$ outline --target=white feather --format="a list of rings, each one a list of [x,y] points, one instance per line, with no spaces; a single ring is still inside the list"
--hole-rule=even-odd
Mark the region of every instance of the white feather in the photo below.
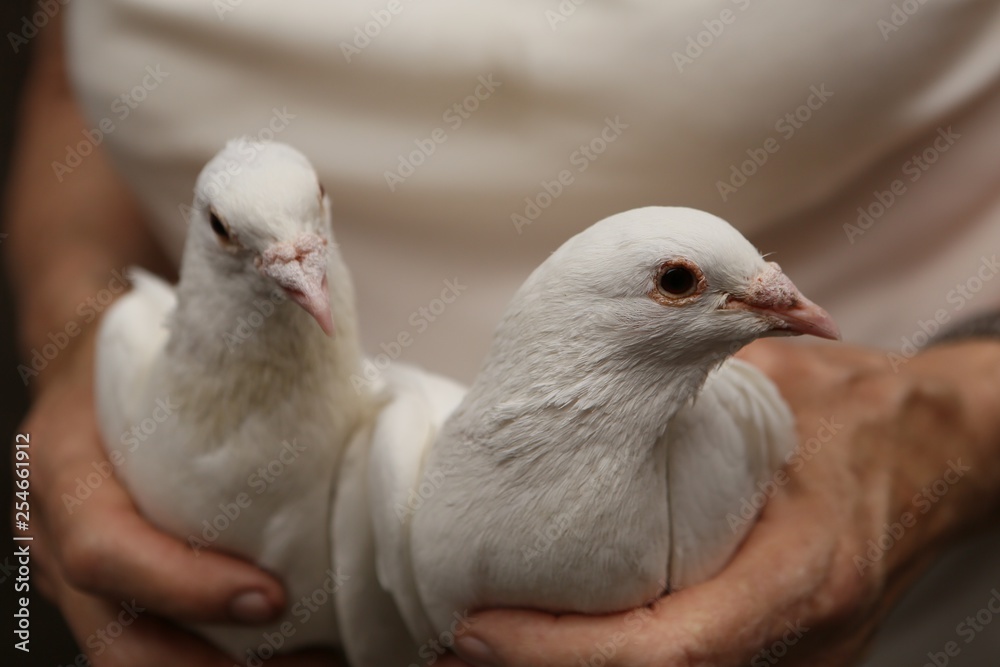
[[[676,590],[708,579],[727,563],[752,526],[752,517],[766,495],[767,483],[791,452],[794,445],[793,418],[786,404],[771,381],[754,367],[737,359],[729,359],[709,377],[691,407],[679,412],[671,422],[665,436],[668,455],[668,483],[672,538],[669,582],[671,589]]]
[[[745,311],[722,308],[731,295],[746,293],[755,279],[772,269],[736,230],[715,216],[688,209],[645,208],[610,217],[569,240],[532,274],[514,298],[498,328],[490,354],[473,385],[432,442],[418,402],[386,408],[381,418],[400,421],[382,428],[368,452],[368,496],[372,502],[370,547],[378,551],[378,578],[393,597],[403,618],[386,626],[377,643],[401,650],[394,654],[348,647],[357,667],[403,664],[426,638],[449,630],[456,618],[472,610],[494,607],[536,608],[554,612],[610,613],[640,606],[666,591],[705,580],[724,566],[744,538],[748,525],[731,528],[727,518],[781,465],[794,439],[791,414],[772,383],[751,365],[728,359],[740,346],[774,331],[774,321]],[[651,297],[659,267],[671,260],[693,261],[704,273],[708,289],[688,304],[667,306]],[[424,488],[410,522],[400,522],[386,507]],[[361,599],[341,605],[344,617],[357,612]]]
[[[334,558],[336,565],[351,573],[350,579],[337,592],[337,603],[345,649],[352,665],[405,665],[425,662],[419,644],[433,635],[417,593],[409,553],[409,525],[414,512],[436,491],[435,485],[417,486],[424,458],[448,415],[460,401],[465,389],[450,381],[398,362],[382,373],[380,391],[385,403],[372,427],[353,441],[341,470],[334,510]]]
[[[100,329],[97,352],[97,397],[104,445],[123,460],[117,472],[145,517],[194,547],[224,550],[255,562],[284,580],[289,607],[286,613],[272,624],[258,627],[214,625],[196,629],[237,658],[261,645],[263,634],[289,621],[295,629],[282,649],[338,642],[333,600],[306,615],[300,600],[329,588],[331,494],[337,465],[353,432],[369,417],[370,398],[350,385],[360,363],[351,282],[332,238],[329,201],[321,195],[314,171],[304,156],[287,146],[236,140],[211,160],[199,178],[177,294],[161,281],[137,270],[134,290],[111,308]],[[307,232],[327,239],[327,275],[336,334],[331,340],[302,308],[281,296],[274,282],[256,270],[255,260],[268,245],[291,240]],[[225,219],[241,250],[217,238],[209,223],[209,209]]]

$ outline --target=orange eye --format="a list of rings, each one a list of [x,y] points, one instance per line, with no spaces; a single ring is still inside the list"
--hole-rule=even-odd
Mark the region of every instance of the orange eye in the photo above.
[[[653,288],[649,294],[653,299],[666,306],[680,306],[695,298],[705,290],[707,285],[704,275],[697,265],[685,259],[679,259],[666,262],[662,265],[656,275]]]

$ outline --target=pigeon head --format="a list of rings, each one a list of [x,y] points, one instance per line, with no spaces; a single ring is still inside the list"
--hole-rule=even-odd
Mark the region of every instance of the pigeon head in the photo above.
[[[283,143],[236,139],[229,142],[203,169],[197,180],[191,234],[195,235],[213,263],[225,273],[245,272],[266,293],[276,286],[313,317],[326,334],[331,335],[334,331],[327,281],[329,245],[332,241],[329,201],[313,167],[303,154]]]
[[[729,223],[705,212],[683,208],[646,207],[611,216],[570,239],[545,262],[526,284],[522,306],[548,313],[554,331],[561,327],[566,338],[595,340],[607,350],[620,349],[631,355],[637,348],[652,349],[670,361],[725,357],[758,337],[806,334],[836,340],[840,334],[830,315],[805,297],[774,262],[765,261],[757,250]]]

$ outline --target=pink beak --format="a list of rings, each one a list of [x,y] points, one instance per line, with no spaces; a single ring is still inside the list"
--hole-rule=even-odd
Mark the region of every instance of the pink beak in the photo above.
[[[331,315],[326,272],[327,266],[326,239],[314,234],[305,234],[291,243],[281,242],[268,247],[261,256],[258,262],[258,268],[262,274],[271,278],[284,290],[288,297],[309,313],[328,336],[332,336],[335,330]]]
[[[838,327],[830,315],[822,308],[805,297],[785,275],[776,263],[770,262],[767,270],[757,277],[744,295],[732,297],[722,308],[744,310],[756,313],[774,322],[773,333],[791,335],[812,335],[823,339],[839,340],[841,336]]]

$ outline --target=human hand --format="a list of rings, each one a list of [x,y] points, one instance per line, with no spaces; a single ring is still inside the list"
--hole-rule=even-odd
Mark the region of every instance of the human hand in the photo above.
[[[972,342],[929,349],[895,372],[882,352],[846,346],[799,346],[777,341],[760,341],[740,355],[763,369],[778,385],[796,416],[800,444],[783,473],[775,474],[761,518],[729,565],[711,580],[664,597],[647,608],[606,616],[554,615],[523,610],[490,610],[474,615],[470,630],[456,642],[456,651],[473,664],[561,667],[584,665],[682,667],[774,664],[840,667],[858,662],[890,606],[950,539],[984,521],[997,506],[1000,478],[995,449],[999,442],[1000,346],[993,342]],[[452,656],[441,662],[443,667],[467,664]]]
[[[32,583],[59,607],[81,649],[96,667],[124,665],[178,665],[231,667],[235,661],[194,634],[167,621],[259,624],[279,615],[285,604],[283,588],[277,580],[248,562],[210,551],[196,555],[185,543],[155,529],[138,514],[125,489],[108,472],[113,469],[101,445],[94,408],[92,331],[62,352],[58,367],[47,369],[31,410],[19,432],[30,435],[31,472],[30,476]],[[302,667],[339,664],[331,653],[318,651],[274,658],[267,663],[276,667]]]

